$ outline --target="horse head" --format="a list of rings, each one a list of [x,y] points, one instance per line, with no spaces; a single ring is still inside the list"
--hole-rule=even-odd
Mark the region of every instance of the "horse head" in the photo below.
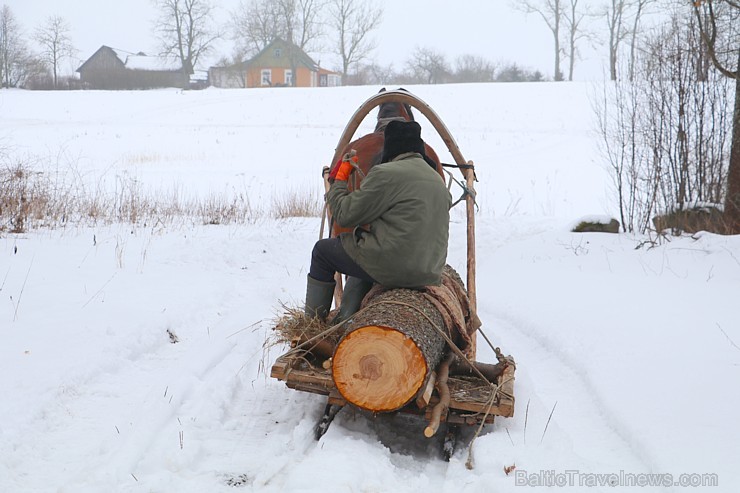
[[[414,121],[414,117],[412,109],[410,105],[404,103],[388,102],[379,105],[378,110],[377,122],[374,132],[382,132],[387,124],[393,120]],[[379,92],[380,93],[386,92],[386,88],[381,88]],[[398,91],[408,92],[403,88],[399,88]]]

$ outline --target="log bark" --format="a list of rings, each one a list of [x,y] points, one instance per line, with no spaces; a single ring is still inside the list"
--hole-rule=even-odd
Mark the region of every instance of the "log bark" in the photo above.
[[[445,330],[442,317],[433,304],[417,291],[405,289],[398,289],[385,292],[373,298],[369,305],[356,315],[350,324],[347,332],[338,345],[332,360],[332,375],[337,389],[343,398],[355,406],[375,412],[390,412],[401,408],[414,399],[427,381],[429,372],[433,371],[441,360],[445,346],[445,340],[436,327]]]

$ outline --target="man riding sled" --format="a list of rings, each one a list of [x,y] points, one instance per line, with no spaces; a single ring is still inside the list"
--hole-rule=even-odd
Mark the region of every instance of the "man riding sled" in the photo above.
[[[345,160],[333,171],[333,182],[326,196],[334,221],[342,228],[353,228],[352,233],[343,233],[338,237],[319,240],[314,246],[307,282],[305,312],[307,316],[325,318],[331,307],[335,285],[334,276],[337,271],[348,276],[339,312],[333,323],[344,321],[358,310],[363,299],[375,282],[387,288],[421,288],[428,285],[439,285],[446,260],[449,231],[449,213],[451,197],[433,162],[425,154],[420,125],[415,121],[390,121],[384,131],[384,145],[380,164],[373,167],[362,182],[359,189],[350,193],[347,181],[353,168],[350,160]]]

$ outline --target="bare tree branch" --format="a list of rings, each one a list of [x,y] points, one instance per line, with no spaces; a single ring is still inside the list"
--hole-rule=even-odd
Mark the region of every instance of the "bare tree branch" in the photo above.
[[[60,16],[50,16],[44,24],[38,27],[35,32],[34,38],[41,47],[40,57],[52,67],[54,89],[58,87],[58,79],[59,65],[63,59],[72,57],[76,51],[72,43],[69,35],[70,29],[68,22]]]
[[[737,27],[740,16],[740,5],[737,0],[694,0],[692,4],[699,31],[712,63],[720,73],[727,77],[735,80],[735,98],[733,118],[733,127],[731,147],[727,178],[727,188],[724,206],[724,220],[727,226],[727,234],[740,234],[740,38]],[[721,32],[729,39],[725,41],[729,53],[734,53],[737,60],[737,65],[734,71],[719,58],[720,42],[718,38]],[[724,13],[729,19],[730,24],[722,30],[717,26],[721,15],[714,5],[726,7]]]
[[[568,80],[572,82],[576,60],[580,57],[578,47],[580,41],[585,40],[593,40],[596,36],[583,26],[583,20],[592,15],[588,5],[578,0],[567,0],[563,13],[563,20],[567,37],[567,50],[566,57],[569,61],[568,74]]]
[[[611,80],[617,80],[621,47],[622,43],[629,38],[629,51],[628,76],[632,81],[637,53],[638,34],[642,20],[648,5],[656,2],[658,0],[609,0],[598,14],[606,20],[608,31],[609,71]]]
[[[718,48],[717,41],[718,30],[717,23],[717,15],[714,8],[714,2],[711,0],[693,1],[693,10],[695,14],[699,28],[700,34],[705,44],[712,62],[716,69],[726,76],[734,79],[740,77],[740,66],[734,71],[731,70],[720,61],[717,55]],[[737,9],[740,9],[736,3],[730,0],[724,0],[731,6]]]
[[[448,82],[451,71],[447,62],[443,54],[430,48],[421,48],[417,47],[406,64],[415,82],[427,84],[438,84]]]
[[[325,0],[242,0],[237,11],[233,13],[232,31],[233,36],[240,48],[242,57],[252,56],[261,51],[276,38],[281,38],[293,44],[304,51],[310,51],[316,41],[322,34],[322,24],[319,16]]]
[[[156,28],[162,41],[163,53],[178,57],[182,64],[183,71],[188,75],[192,73],[200,58],[205,55],[211,50],[213,42],[221,36],[213,26],[213,6],[209,0],[152,0],[160,14],[156,24]]]
[[[513,4],[514,8],[528,14],[536,13],[541,17],[553,34],[554,46],[554,80],[559,81],[563,81],[563,76],[561,68],[561,23],[563,19],[564,11],[564,0],[522,0]]]
[[[333,43],[334,47],[334,53],[339,56],[342,66],[342,73],[345,78],[351,67],[368,58],[370,54],[375,48],[375,44],[369,37],[370,33],[378,27],[382,19],[382,10],[372,4],[367,0],[329,0],[329,25],[335,38]]]
[[[497,65],[481,57],[473,55],[461,55],[455,59],[455,80],[458,82],[494,82]]]
[[[25,44],[20,35],[20,27],[12,11],[9,6],[5,5],[0,9],[0,87],[15,87],[18,82],[18,78],[27,57],[27,50]]]

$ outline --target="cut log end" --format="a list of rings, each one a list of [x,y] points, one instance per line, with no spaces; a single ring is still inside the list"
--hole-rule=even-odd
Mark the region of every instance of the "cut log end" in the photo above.
[[[352,330],[339,344],[334,355],[332,367],[332,375],[338,391],[349,402],[361,408],[376,412],[386,412],[398,409],[414,398],[425,381],[427,370],[427,363],[421,350],[409,337],[393,328],[371,325]]]

